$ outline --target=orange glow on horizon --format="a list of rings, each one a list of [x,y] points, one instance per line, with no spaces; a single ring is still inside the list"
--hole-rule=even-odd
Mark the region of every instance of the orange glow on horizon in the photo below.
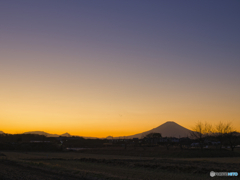
[[[197,66],[191,67],[192,57],[185,61],[186,56],[171,56],[172,51],[164,55],[156,54],[157,58],[153,58],[150,53],[136,54],[116,52],[102,47],[93,49],[83,46],[81,53],[56,44],[46,48],[45,44],[37,43],[32,48],[31,37],[26,37],[26,44],[17,43],[11,44],[1,51],[0,81],[1,85],[0,92],[0,131],[7,133],[21,133],[29,131],[43,131],[54,134],[62,134],[67,132],[73,135],[92,137],[123,136],[133,135],[150,130],[168,121],[173,121],[186,128],[190,129],[199,121],[206,121],[215,124],[220,121],[225,122],[232,122],[233,127],[240,132],[240,98],[239,94],[240,90],[239,76],[234,73],[229,77],[203,64],[202,69]]]

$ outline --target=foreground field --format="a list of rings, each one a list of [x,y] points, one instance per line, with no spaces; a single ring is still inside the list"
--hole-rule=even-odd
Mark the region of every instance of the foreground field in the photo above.
[[[209,175],[210,171],[223,172],[239,172],[240,166],[240,157],[230,158],[232,157],[224,158],[163,158],[141,157],[130,156],[108,155],[93,154],[70,152],[61,152],[57,153],[51,152],[2,152],[5,156],[0,156],[0,179],[8,180],[19,179],[29,180],[32,179],[45,179],[54,180],[52,179],[71,180],[79,179],[86,180],[109,179],[130,179],[134,180],[141,179],[147,180],[158,179],[169,180],[174,179],[185,180],[198,179],[196,180],[211,179]],[[214,177],[214,179],[236,179],[240,177]]]

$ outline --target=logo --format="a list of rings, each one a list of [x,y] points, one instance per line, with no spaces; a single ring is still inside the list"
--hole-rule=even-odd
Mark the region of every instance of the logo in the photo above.
[[[238,176],[238,172],[228,172],[228,176]]]
[[[215,176],[215,172],[213,171],[211,171],[210,174],[211,177],[214,177]]]
[[[211,171],[210,174],[211,177],[218,176],[238,176],[238,172],[217,172]]]

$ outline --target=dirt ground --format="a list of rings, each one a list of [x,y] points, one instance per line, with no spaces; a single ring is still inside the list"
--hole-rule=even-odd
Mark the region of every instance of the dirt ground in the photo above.
[[[12,161],[0,161],[0,179],[3,180],[35,180],[54,180],[52,179],[61,180],[76,180],[80,178],[74,177],[70,176],[72,175],[63,174],[46,170],[41,169],[28,166],[21,165],[16,163]],[[84,179],[86,178],[82,178],[80,179]]]
[[[96,180],[113,179],[117,180],[122,179],[136,180],[141,179],[145,180],[164,179],[169,180],[173,179],[184,180],[189,180],[194,179],[198,180],[203,179],[211,179],[210,174],[211,171],[220,172],[239,172],[240,168],[240,157],[232,158],[231,157],[225,158],[157,158],[141,157],[113,155],[108,155],[92,154],[72,152],[60,152],[56,153],[52,152],[1,152],[6,156],[0,156],[0,180],[39,180],[56,180],[76,180],[74,179],[83,180]],[[214,179],[237,179],[240,177],[214,177]]]

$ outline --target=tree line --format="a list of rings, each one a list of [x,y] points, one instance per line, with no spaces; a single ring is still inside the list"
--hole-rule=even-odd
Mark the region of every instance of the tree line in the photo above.
[[[239,143],[240,145],[240,133],[235,130],[231,123],[226,123],[220,122],[218,123],[214,126],[211,124],[207,122],[198,122],[193,128],[191,133],[191,137],[197,141],[202,150],[207,141],[218,141],[219,143],[220,149],[222,149],[223,145],[230,146],[230,147],[233,152],[235,148]]]

